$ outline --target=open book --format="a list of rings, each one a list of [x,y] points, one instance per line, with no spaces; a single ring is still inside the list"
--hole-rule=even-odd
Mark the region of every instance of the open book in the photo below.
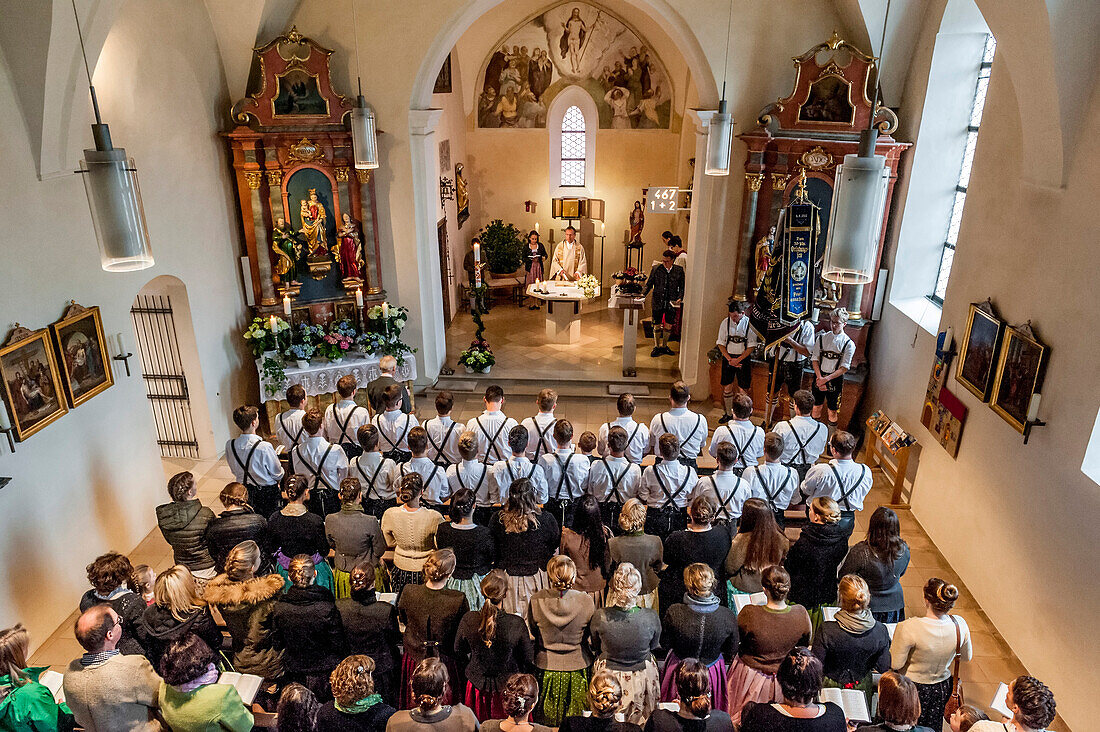
[[[396,606],[397,597],[397,593],[377,593],[376,597],[379,601],[388,603]]]
[[[246,706],[251,706],[259,690],[263,680],[260,676],[249,674],[243,674],[235,672],[224,672],[220,675],[218,683],[233,686]]]
[[[855,689],[844,689],[831,687],[822,689],[819,696],[821,702],[832,702],[841,707],[845,715],[846,719],[870,722],[871,716],[867,705],[865,692]]]
[[[990,705],[990,708],[1002,715],[1005,719],[1010,719],[1014,716],[1012,712],[1007,706],[1007,700],[1008,686],[1003,682],[999,684],[994,697]]]
[[[768,602],[766,594],[762,592],[747,594],[735,594],[731,596],[733,603],[735,612],[738,613],[747,605],[764,605]]]
[[[49,689],[55,701],[60,704],[65,702],[64,692],[62,687],[63,683],[63,675],[55,671],[47,669],[41,673],[38,681]]]

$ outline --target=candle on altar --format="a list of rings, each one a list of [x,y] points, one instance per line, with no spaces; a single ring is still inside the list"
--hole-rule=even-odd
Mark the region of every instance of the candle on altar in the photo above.
[[[283,313],[287,316],[291,316],[291,299],[289,294],[285,294],[282,301],[283,309]]]
[[[536,233],[538,233],[540,228],[540,226],[539,222],[536,222],[535,227]]]
[[[362,308],[364,303],[362,290],[358,287],[355,292],[355,300],[357,308]]]
[[[477,242],[473,243],[474,261],[479,263],[481,260],[480,244]]]
[[[382,318],[388,318],[389,314],[389,308],[388,303],[384,301],[381,306]]]
[[[275,315],[271,315],[269,319],[269,327],[270,331],[274,334],[277,328],[277,319]]]

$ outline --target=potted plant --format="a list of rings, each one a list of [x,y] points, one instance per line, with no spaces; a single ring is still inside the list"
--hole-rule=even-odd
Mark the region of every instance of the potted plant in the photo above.
[[[393,355],[397,360],[399,365],[403,365],[407,354],[415,353],[416,349],[409,346],[401,340],[400,335],[408,320],[408,309],[402,306],[394,306],[386,302],[368,309],[366,313],[366,321],[371,335],[369,339],[370,353],[377,355]]]
[[[265,392],[268,397],[271,397],[286,387],[287,381],[284,365],[282,359],[268,355],[264,355],[261,367],[262,376],[265,381]]]
[[[468,373],[489,373],[492,366],[496,361],[488,342],[484,338],[484,322],[480,312],[475,310],[471,316],[475,325],[475,336],[471,343],[469,348],[461,352],[458,359],[458,364],[464,367]]]
[[[641,273],[634,267],[630,267],[612,275],[613,279],[619,282],[618,289],[620,294],[634,297],[642,295],[647,277],[645,274]]]
[[[515,226],[497,218],[479,232],[478,237],[480,241],[482,254],[491,273],[504,275],[513,273],[523,265],[523,250],[525,246],[522,232]]]
[[[331,362],[336,364],[341,363],[345,354],[351,348],[353,341],[353,336],[348,335],[334,325],[323,337],[317,347],[317,351],[321,356],[326,358]]]
[[[601,286],[597,277],[589,274],[581,277],[577,282],[578,287],[582,290],[583,295],[587,298],[594,298]]]
[[[309,362],[316,352],[316,348],[312,343],[304,342],[291,344],[284,354],[285,358],[289,360],[295,360],[297,368],[301,369],[305,369],[309,368]]]
[[[275,318],[275,332],[271,331],[271,319],[256,317],[242,335],[248,344],[255,358],[259,358],[264,355],[277,357],[278,345],[279,339],[278,334],[288,331],[291,325],[281,318]]]

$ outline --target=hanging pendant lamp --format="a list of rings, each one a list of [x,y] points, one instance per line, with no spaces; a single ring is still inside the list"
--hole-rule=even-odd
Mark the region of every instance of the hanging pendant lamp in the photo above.
[[[94,228],[100,251],[102,269],[110,272],[141,271],[154,265],[139,187],[136,166],[124,149],[113,147],[108,126],[102,122],[95,92],[87,62],[76,6],[74,0],[72,4],[89,86],[95,119],[92,129],[95,149],[85,149],[79,172],[83,178]]]
[[[704,171],[706,175],[717,176],[729,176],[732,146],[733,118],[727,111],[726,86],[729,41],[732,23],[732,0],[729,4],[726,48],[724,58],[722,95],[717,113],[712,116],[709,122],[707,148]]]
[[[357,18],[355,10],[356,0],[351,0],[353,13],[353,31],[355,38],[358,91],[356,106],[352,111],[350,117],[353,147],[354,167],[358,169],[374,169],[379,168],[377,144],[377,134],[375,114],[368,105],[362,93],[361,82],[361,71],[359,57],[358,31]]]

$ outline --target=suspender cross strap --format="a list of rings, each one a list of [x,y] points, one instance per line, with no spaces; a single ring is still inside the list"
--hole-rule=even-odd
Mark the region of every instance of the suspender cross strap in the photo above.
[[[560,469],[560,474],[558,483],[555,490],[554,498],[561,501],[561,489],[563,485],[569,486],[569,494],[566,498],[571,498],[572,490],[572,486],[568,482],[568,466],[576,453],[570,453],[563,464],[559,455],[554,452],[554,457]]]
[[[538,440],[536,446],[534,461],[537,461],[542,452],[551,452],[545,442],[546,436],[554,426],[556,420],[552,420],[544,427],[540,430],[532,417],[532,422],[536,427],[536,431],[538,435]]]
[[[804,443],[800,437],[791,420],[789,418],[786,422],[799,448],[798,452],[796,457],[801,459],[792,460],[790,464],[808,464],[808,456],[805,452],[806,446],[815,439],[822,426],[820,422],[817,422],[817,425],[813,433],[808,440]]]
[[[470,489],[476,496],[484,482],[488,469],[487,465],[483,464],[483,471],[480,478],[473,489]],[[462,465],[458,465],[456,468],[456,476],[461,487],[469,489],[462,477]]]
[[[230,442],[231,450],[237,462],[243,470],[244,476],[242,481],[246,487],[259,487],[257,482],[253,480],[250,471],[250,466],[254,455],[262,440],[257,440],[251,447],[245,461],[242,462],[236,448],[234,442]]]
[[[736,494],[736,488],[723,500],[713,475],[706,476],[710,482],[714,493],[720,504],[715,514],[716,516],[724,512],[727,516],[729,506]]]
[[[790,468],[786,472],[786,476],[776,491],[769,490],[771,487],[768,482],[761,476],[761,472],[758,467],[754,473],[764,492],[768,502],[773,511],[782,510],[775,505],[776,498],[781,495],[790,481]]]
[[[432,440],[430,432],[426,430],[428,441],[436,452],[437,456],[435,462],[439,465],[441,460],[446,468],[452,463],[444,454],[444,449],[448,442],[458,422],[452,421],[451,425],[447,429],[441,441],[438,445]]]
[[[505,461],[505,466],[513,482],[517,479],[512,469],[513,461],[510,459]],[[538,467],[538,463],[532,462],[531,467],[528,473],[525,477],[529,480],[533,475],[535,471]]]
[[[429,487],[437,474],[440,466],[436,464],[433,464],[431,473],[423,483],[425,490]],[[402,476],[408,475],[409,469],[408,467],[409,463],[402,463],[400,469]]]
[[[300,425],[296,434],[292,438],[285,422],[285,412],[278,415],[278,420],[283,429],[284,434],[291,438],[292,443],[290,446],[290,451],[297,447],[304,431],[304,427]]]
[[[356,464],[356,469],[367,482],[367,493],[366,497],[370,500],[372,492],[376,487],[375,483],[385,463],[385,458],[382,458],[379,462],[372,476],[368,478],[365,472],[363,472],[361,464],[357,459]]]
[[[496,442],[503,430],[507,422],[507,417],[503,420],[491,437],[480,421],[478,416],[474,420],[482,433],[488,440],[488,444],[483,461],[484,465],[488,465],[491,453],[495,452],[498,459],[504,459],[497,447]]]
[[[738,454],[738,463],[741,468],[749,467],[744,455],[745,451],[751,444],[758,428],[754,426],[752,431],[746,441],[743,445],[739,444],[731,427],[727,423],[726,427],[730,440],[736,449]]]
[[[323,474],[322,469],[329,455],[333,449],[335,445],[329,444],[316,467],[310,464],[301,454],[300,449],[296,449],[298,457],[313,476],[312,490],[319,490],[322,486],[327,489],[333,489]]]
[[[390,446],[391,450],[399,450],[398,446],[406,437],[409,431],[412,417],[411,415],[405,415],[406,419],[405,426],[400,437],[395,441],[389,437],[385,431],[381,427],[381,418],[378,422],[379,433],[386,441]]]
[[[340,429],[340,444],[353,443],[356,441],[348,438],[346,431],[348,425],[349,425],[352,417],[360,407],[357,405],[353,405],[352,409],[347,412],[345,420],[341,423],[339,412],[334,404],[333,406],[333,417],[336,424]]]
[[[829,467],[832,472],[837,483],[840,493],[840,497],[837,502],[843,504],[844,510],[851,511],[853,510],[850,505],[849,498],[855,491],[866,477],[867,469],[866,465],[861,465],[861,473],[859,478],[851,484],[851,486],[846,487],[841,479],[840,475],[835,466],[830,462]]]
[[[659,510],[666,510],[670,508],[675,508],[675,500],[682,493],[686,486],[691,474],[691,469],[685,466],[685,473],[683,481],[680,484],[675,493],[670,492],[661,476],[661,472],[657,468],[657,466],[653,466],[654,475],[666,498],[665,504]]]
[[[630,462],[617,477],[615,475],[610,465],[605,458],[601,457],[600,461],[604,464],[605,470],[612,484],[612,494],[616,502],[621,504],[625,502],[619,491],[619,486],[622,480],[630,469]]]
[[[687,438],[681,440],[680,453],[680,457],[692,459],[697,456],[685,455],[685,449],[687,445],[694,437],[697,433],[703,419],[701,415],[697,415],[697,420],[695,425]],[[660,421],[663,432],[670,432],[667,428],[664,417],[665,413],[660,413],[658,417]]]

